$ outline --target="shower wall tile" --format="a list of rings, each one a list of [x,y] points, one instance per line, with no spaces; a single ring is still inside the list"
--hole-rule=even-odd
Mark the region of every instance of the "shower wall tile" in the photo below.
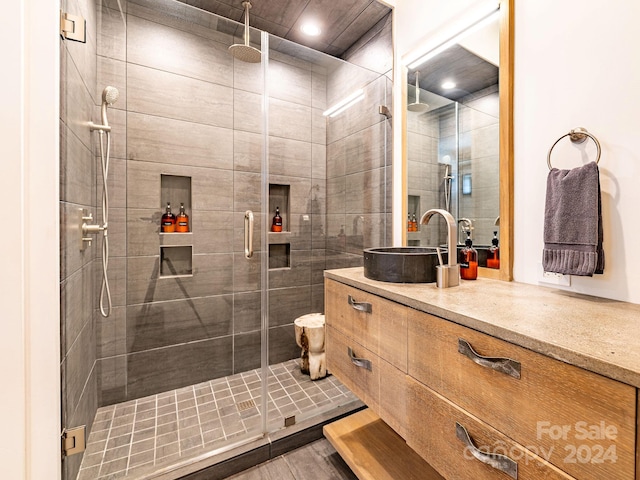
[[[94,187],[95,167],[91,152],[66,125],[60,124],[60,200],[67,202],[85,205],[91,205],[95,197]]]
[[[324,313],[324,283],[322,282],[312,284],[312,306],[311,308],[312,312]]]
[[[326,174],[327,179],[343,177],[345,175],[347,159],[346,158],[346,139],[343,137],[331,143],[327,143]]]
[[[77,406],[75,410],[64,416],[63,425],[70,427],[86,425],[87,429],[86,433],[87,437],[90,435],[95,414],[98,407],[97,376],[96,369],[93,368],[87,381]],[[62,458],[62,466],[63,478],[71,480],[76,478],[84,455],[75,455]]]
[[[311,177],[311,169],[312,147],[311,143],[271,136],[269,139],[269,173],[272,175],[284,175],[300,177]]]
[[[335,214],[336,213],[343,213],[346,211],[347,191],[346,176],[331,178],[327,179],[327,213]],[[351,196],[353,186],[349,185],[349,196]]]
[[[259,331],[261,327],[261,291],[256,292],[234,293],[233,320],[234,326],[233,333],[235,334]]]
[[[302,105],[311,106],[312,102],[312,73],[308,68],[304,69],[277,61],[270,61],[269,66],[269,94],[271,98],[275,98]]]
[[[233,191],[233,211],[238,212],[243,212],[247,210],[251,210],[257,212],[261,212],[261,174],[257,173],[249,173],[236,171],[233,175],[233,183],[235,187]]]
[[[320,144],[312,143],[312,178],[315,180],[323,180],[327,178],[327,148],[325,144]]]
[[[234,225],[234,212],[196,211],[192,214],[191,225],[193,236],[194,254],[233,252]]]
[[[308,286],[311,282],[311,250],[292,250],[290,254],[290,268],[275,269],[269,270],[269,286],[270,290],[279,288]]]
[[[129,63],[127,69],[128,107],[129,111],[177,119],[221,127],[232,128],[233,124],[233,90],[228,87],[198,80]]]
[[[244,62],[233,58],[233,87],[237,90],[242,90],[257,94],[262,94],[264,81],[263,79],[262,64],[260,63],[252,63]]]
[[[127,116],[127,151],[129,160],[147,161],[157,163],[227,169],[233,169],[233,130],[229,129],[166,118],[129,112]]]
[[[122,402],[127,400],[127,385],[128,359],[126,355],[104,358],[97,361],[98,403],[100,407],[117,403]]]
[[[103,89],[107,86],[112,86],[118,89],[119,93],[119,99],[109,108],[119,110],[126,110],[127,106],[126,71],[126,62],[103,56],[97,56],[97,80],[96,103],[100,103]]]
[[[246,333],[240,333],[233,336],[233,369],[234,373],[239,373],[248,371],[254,369],[260,368],[261,364],[261,331],[254,331]]]
[[[233,331],[232,323],[233,305],[233,295],[223,295],[170,301],[149,303],[127,307],[126,318],[126,333],[127,353],[139,352],[152,349],[169,346],[173,344],[184,343],[231,335]]]
[[[350,213],[354,214],[361,213],[375,213],[384,212],[385,204],[384,188],[385,184],[385,168],[380,168],[346,176],[346,184],[349,185],[349,193],[346,202],[346,213]]]
[[[127,254],[130,256],[154,256],[159,254],[160,248],[160,227],[162,212],[160,209],[138,209],[128,208],[126,212],[127,226]]]
[[[235,89],[233,93],[233,128],[237,131],[243,131],[261,134],[263,126],[262,117],[262,95],[260,94]]]
[[[322,146],[326,145],[327,137],[326,118],[323,114],[323,109],[313,108],[311,113],[312,117],[312,140],[313,144],[322,145]]]
[[[65,92],[66,104],[64,108],[65,116],[65,123],[87,149],[91,149],[92,134],[87,124],[90,120],[96,120],[94,113],[94,104],[91,92],[95,87],[87,85],[84,79],[67,52],[67,59],[64,65],[66,69],[62,74],[64,76],[66,85]]]
[[[319,109],[323,111],[327,109],[327,75],[319,72],[312,72],[312,78],[311,91],[312,101],[311,106],[315,109]]]
[[[109,125],[111,129],[110,158],[118,158],[122,159],[126,158],[126,140],[127,136],[126,113],[124,110],[111,109],[109,106],[107,113]],[[100,134],[94,131],[92,139],[93,150],[95,155],[100,159]],[[98,106],[96,107],[96,123],[102,124]],[[103,143],[106,153],[106,138]],[[99,175],[101,181],[101,172]]]
[[[121,158],[110,158],[109,163],[109,169],[107,183],[109,198],[109,208],[125,208],[127,203],[126,200],[126,191],[127,179],[126,175],[127,163],[125,159]],[[94,157],[94,166],[96,173],[94,177],[95,183],[95,190],[97,196],[98,208],[97,212],[99,213],[101,208],[101,198],[103,182],[101,170],[101,161],[99,157]]]
[[[253,256],[249,259],[245,258],[244,253],[233,253],[233,291],[236,293],[258,291],[261,287],[261,263],[262,253],[258,252],[254,252]]]
[[[238,130],[233,130],[233,142],[234,170],[241,171],[260,173],[262,160],[263,138],[262,134],[242,131]]]
[[[88,247],[83,251],[80,250],[81,227],[78,214],[79,210],[83,208],[92,208],[89,206],[60,202],[60,278],[64,279],[88,264],[93,260],[94,255],[94,251],[92,247]]]
[[[269,323],[270,327],[292,324],[295,319],[300,316],[310,312],[311,304],[311,286],[303,286],[270,290],[269,301]]]
[[[269,104],[269,135],[282,137],[307,142],[311,142],[312,138],[311,134],[312,130],[311,125],[312,111],[311,107],[297,104],[288,101],[271,98]]]
[[[232,35],[228,33],[217,31],[217,17],[205,12],[188,7],[179,2],[159,2],[156,0],[129,0],[127,10],[129,14],[151,21],[213,40],[217,41],[225,45],[230,45],[234,43]]]
[[[67,41],[65,46],[72,62],[80,73],[86,88],[94,104],[100,103],[100,97],[96,91],[97,76],[96,69],[96,25],[95,2],[79,2],[85,8],[81,8],[77,5],[70,8],[74,9],[65,11],[72,12],[77,15],[82,15],[86,21],[86,43]]]
[[[233,245],[233,250],[235,253],[244,252],[245,244],[244,246],[245,226],[245,211],[240,210],[233,212],[234,240]],[[261,214],[254,211],[254,227],[253,244],[254,252],[260,252],[265,249],[261,244],[262,240],[261,238],[263,217]],[[271,217],[267,220],[271,223]]]
[[[274,327],[269,328],[269,364],[273,364],[283,362],[300,356],[301,350],[297,345],[295,335],[295,328],[292,322],[291,324]],[[309,313],[309,308],[307,308],[306,313]]]
[[[96,316],[97,359],[102,359],[124,354],[126,353],[126,308],[122,306],[118,307],[113,307],[109,317],[103,317],[98,313]]]
[[[153,22],[129,14],[128,18],[127,57],[128,62],[182,75],[188,77],[231,87],[233,83],[233,78],[229,73],[232,69],[232,62],[233,58],[228,52],[228,45],[205,38],[201,36]]]
[[[387,133],[390,137],[391,131],[386,132],[388,122],[381,122],[346,137],[345,142],[345,155],[349,160],[345,166],[345,172],[347,175],[358,172],[362,172],[382,167],[385,165],[386,158],[385,153],[385,138]]]
[[[228,211],[232,210],[233,194],[232,171],[188,166],[135,161],[129,160],[127,166],[127,202],[130,207],[151,209],[164,208],[163,201],[160,197],[161,191],[161,174],[191,177],[192,199],[192,209],[197,210],[219,210]],[[213,184],[217,188],[210,188]]]
[[[127,41],[126,16],[116,9],[103,7],[98,11],[97,20],[97,27],[98,31],[97,40],[97,53],[98,55],[124,61],[126,60],[126,45]]]
[[[231,254],[217,254],[213,255],[193,255],[193,275],[184,277],[159,277],[159,257],[128,257],[127,262],[127,305],[132,305],[157,301],[191,298],[232,293],[233,277],[233,259]]]
[[[76,271],[61,282],[60,290],[61,300],[61,315],[64,334],[62,335],[61,354],[63,358],[68,354],[70,349],[78,339],[80,333],[93,318],[94,306],[93,302],[94,280],[94,264],[93,262]]]
[[[277,175],[271,174],[269,177],[269,182],[273,184],[288,185],[290,186],[289,198],[290,198],[290,215],[301,214],[307,214],[311,213],[312,208],[312,182],[310,176],[304,177],[296,177],[285,175]]]
[[[94,366],[96,355],[96,336],[93,321],[87,321],[84,326],[73,345],[70,346],[68,353],[65,359],[65,399],[64,404],[66,408],[66,417],[70,418],[72,413],[77,409],[91,373]]]
[[[108,268],[108,276],[112,301],[112,306],[122,306],[126,304],[127,276],[126,268],[127,262],[127,257],[120,257],[110,256]],[[102,268],[101,257],[97,257],[94,269],[94,304],[98,309],[102,277]],[[105,306],[106,304],[106,293],[105,295]]]
[[[127,397],[132,399],[201,382],[233,373],[233,344],[231,336],[156,349],[128,355],[127,368],[128,372]]]

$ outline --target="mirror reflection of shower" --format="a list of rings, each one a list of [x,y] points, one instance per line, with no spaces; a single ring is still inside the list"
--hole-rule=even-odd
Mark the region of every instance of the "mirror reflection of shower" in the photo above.
[[[107,183],[110,157],[111,135],[111,128],[108,123],[107,110],[108,106],[113,106],[119,97],[119,92],[117,88],[108,85],[103,91],[102,97],[101,114],[101,118],[102,124],[98,125],[91,122],[89,124],[91,130],[99,132],[99,140],[102,176],[102,225],[94,224],[92,225],[82,224],[83,241],[90,241],[89,234],[97,234],[102,233],[103,237],[102,246],[102,278],[99,302],[101,315],[104,317],[109,317],[112,307],[112,302],[107,273],[108,273],[109,250],[108,227],[109,200]],[[90,214],[88,217],[83,217],[83,220],[94,220]]]

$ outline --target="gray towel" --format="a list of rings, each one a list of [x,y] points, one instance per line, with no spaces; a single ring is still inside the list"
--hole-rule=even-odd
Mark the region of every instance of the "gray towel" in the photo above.
[[[601,197],[598,166],[594,161],[581,167],[570,170],[561,170],[554,168],[548,173],[544,225],[544,236],[543,265],[544,271],[565,274],[584,276],[603,273],[604,263],[604,255],[602,247],[603,234],[601,208]]]

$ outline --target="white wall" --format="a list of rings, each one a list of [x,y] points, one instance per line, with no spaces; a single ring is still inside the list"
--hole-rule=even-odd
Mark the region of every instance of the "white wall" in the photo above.
[[[60,478],[59,278],[58,215],[58,137],[59,57],[58,50],[59,0],[23,0],[16,2],[5,2],[0,26],[8,41],[2,57],[3,71],[0,82],[3,99],[0,115],[0,157],[2,161],[0,185],[4,201],[5,233],[2,237],[3,268],[0,292],[2,309],[2,332],[0,343],[0,360],[3,369],[0,393],[0,419],[5,433],[0,441],[0,468],[4,479],[54,480]]]
[[[592,295],[640,303],[640,270],[635,265],[634,252],[640,240],[640,222],[636,211],[640,202],[639,124],[636,119],[640,108],[640,65],[637,61],[640,38],[637,21],[640,16],[640,4],[626,0],[612,0],[606,4],[593,0],[584,0],[577,9],[572,3],[549,0],[524,0],[515,4],[515,168],[515,222],[514,277],[516,281],[537,285],[543,245],[543,214],[547,174],[546,155],[553,142],[572,128],[582,126],[598,137],[602,145],[600,168],[604,224],[605,274],[592,277],[572,277],[572,287],[557,287]],[[398,0],[396,7],[396,23],[398,54],[405,57],[415,44],[420,44],[457,16],[482,3],[478,0],[458,0],[454,2],[442,2],[438,0]],[[554,150],[551,163],[560,168],[573,168],[595,158],[595,149],[591,141],[579,149],[566,138]]]

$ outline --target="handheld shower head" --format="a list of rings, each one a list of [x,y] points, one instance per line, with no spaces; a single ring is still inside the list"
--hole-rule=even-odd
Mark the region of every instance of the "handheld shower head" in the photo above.
[[[107,112],[107,106],[111,106],[118,100],[119,96],[119,92],[117,88],[111,86],[107,86],[103,91],[102,96],[102,101],[101,112],[102,122],[103,126],[108,127]]]

